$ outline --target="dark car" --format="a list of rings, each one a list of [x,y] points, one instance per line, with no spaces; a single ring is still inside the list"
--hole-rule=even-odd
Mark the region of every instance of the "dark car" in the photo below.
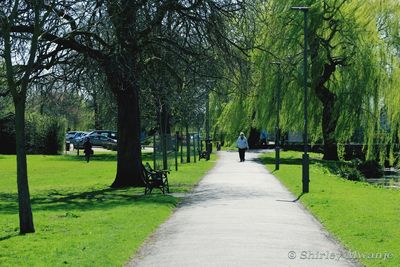
[[[77,139],[75,144],[75,148],[83,148],[83,145],[87,137],[90,141],[92,145],[93,146],[100,146],[106,148],[112,148],[116,147],[117,139],[117,134],[115,131],[103,130],[96,130],[89,133],[81,138]]]
[[[70,142],[74,137],[77,132],[78,131],[68,131],[66,134],[66,142]]]
[[[112,150],[117,150],[117,141],[116,139],[108,138],[106,141],[105,139],[102,146],[107,149]]]
[[[78,131],[76,131],[74,136],[68,140],[71,142],[69,143],[73,144],[74,147],[77,147],[77,143],[81,141],[82,138],[88,134],[88,132]]]

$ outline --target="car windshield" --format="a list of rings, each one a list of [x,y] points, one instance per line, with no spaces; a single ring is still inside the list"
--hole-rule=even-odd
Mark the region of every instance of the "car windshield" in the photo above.
[[[82,136],[86,134],[83,132],[78,131],[72,136],[75,138],[81,137]]]

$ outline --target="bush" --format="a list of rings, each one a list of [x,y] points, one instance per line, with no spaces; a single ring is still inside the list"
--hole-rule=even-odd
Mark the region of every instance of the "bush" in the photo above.
[[[358,171],[358,170],[354,168],[350,168],[350,172],[349,170],[347,179],[353,181],[364,181],[365,179],[365,178],[362,174],[362,173]]]
[[[45,148],[43,152],[45,154],[49,154],[53,155],[57,154],[62,153],[64,149],[65,137],[65,123],[63,123],[63,121],[58,118],[51,118],[47,126],[44,143],[45,143]]]
[[[0,154],[14,154],[16,153],[15,128],[15,115],[10,113],[5,116],[0,118],[0,139],[1,143],[0,150]]]
[[[340,168],[339,169],[339,175],[349,180],[354,181],[362,181],[364,180],[364,176],[363,175],[358,169],[353,166],[349,165],[345,165]]]
[[[65,135],[65,120],[58,117],[52,117],[44,115],[34,114],[30,114],[26,119],[25,125],[26,133],[26,145],[27,153],[32,154],[44,154],[53,155],[61,153],[64,149]],[[2,145],[0,149],[0,154],[16,154],[16,148],[14,114],[10,114],[5,117],[0,119],[0,140],[2,141]]]
[[[65,122],[62,118],[56,117],[45,116],[36,114],[32,114],[26,121],[27,138],[27,153],[55,155],[63,152],[64,147],[65,137]]]
[[[362,173],[357,169],[358,161],[347,162],[339,161],[331,161],[333,162],[327,161],[324,165],[328,168],[330,172],[348,180],[357,181],[364,181],[364,177]]]
[[[373,160],[367,160],[367,161],[359,163],[357,167],[357,168],[365,177],[370,178],[378,178],[382,177],[384,173],[383,168],[377,161]]]

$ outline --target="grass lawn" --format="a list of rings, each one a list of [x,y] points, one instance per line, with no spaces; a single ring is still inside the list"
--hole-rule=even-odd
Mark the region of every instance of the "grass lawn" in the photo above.
[[[28,157],[29,181],[36,234],[18,235],[18,214],[16,184],[15,156],[0,155],[0,266],[122,266],[137,250],[146,238],[163,222],[169,217],[180,199],[174,196],[158,194],[158,190],[147,196],[143,196],[144,188],[116,190],[109,188],[115,176],[116,166],[116,153],[96,154],[88,165],[82,156],[53,156],[33,155]],[[172,171],[169,177],[171,192],[188,192],[213,165],[215,161],[202,161],[196,163],[181,165],[178,172]],[[151,155],[144,158],[150,159]]]
[[[310,167],[310,193],[301,196],[300,200],[303,205],[312,212],[326,228],[331,233],[346,247],[351,251],[359,253],[359,261],[366,266],[400,266],[400,190],[395,190],[380,188],[366,183],[349,181],[329,173],[326,162],[321,160],[321,154],[311,154],[312,161]],[[295,196],[299,196],[302,190],[301,179],[301,152],[283,152],[280,170],[272,172]],[[274,153],[263,155],[262,160],[269,170],[273,171],[275,167]],[[390,253],[392,258],[384,260],[377,255],[375,259],[367,259],[375,256],[370,253]]]

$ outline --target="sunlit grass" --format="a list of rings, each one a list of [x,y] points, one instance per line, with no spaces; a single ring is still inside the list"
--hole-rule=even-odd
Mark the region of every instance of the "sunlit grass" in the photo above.
[[[15,156],[0,155],[0,266],[120,266],[129,259],[146,239],[161,223],[167,219],[180,199],[171,195],[163,195],[154,190],[154,194],[143,196],[144,188],[136,188],[117,190],[108,187],[114,180],[116,170],[115,153],[101,153],[94,156],[90,163],[86,163],[83,158],[74,155],[54,156],[33,155],[28,157],[29,180],[36,233],[23,236],[18,235],[18,214],[16,186]],[[202,161],[198,163],[180,165],[178,172],[172,171],[169,177],[171,192],[188,192],[215,163]],[[149,160],[150,154],[144,157]]]
[[[300,200],[337,239],[350,250],[366,257],[372,253],[388,253],[392,255],[392,259],[374,259],[360,258],[361,263],[367,266],[400,266],[400,190],[392,190],[378,187],[362,182],[349,181],[332,174],[327,170],[329,162],[321,161],[321,154],[311,154],[312,159],[310,167],[310,193],[301,196]],[[300,196],[302,190],[301,177],[301,152],[282,152],[282,163],[279,171],[274,171],[275,165],[273,152],[261,158],[268,168],[281,180],[281,182],[293,192],[295,196]]]

